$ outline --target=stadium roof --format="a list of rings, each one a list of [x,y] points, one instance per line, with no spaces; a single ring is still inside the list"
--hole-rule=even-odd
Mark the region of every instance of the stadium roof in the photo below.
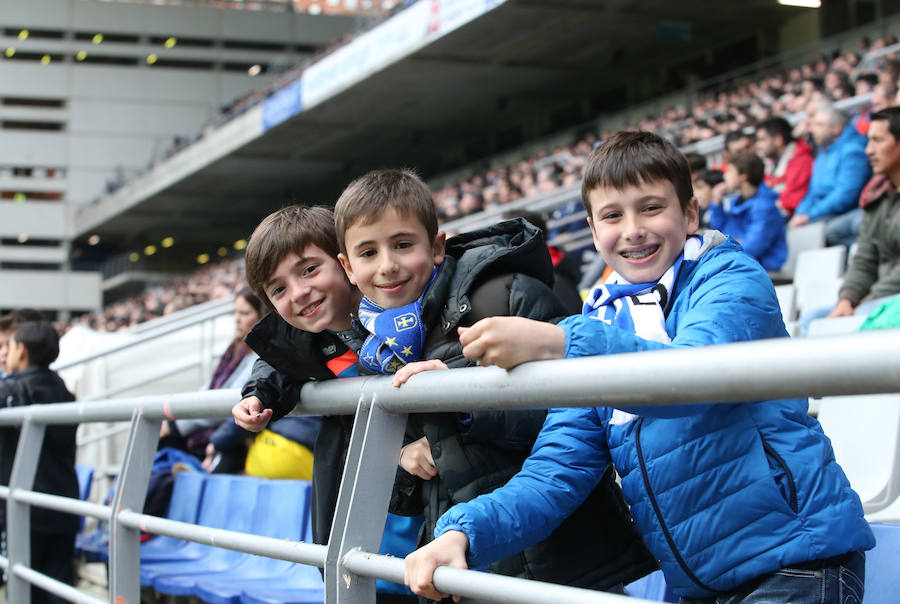
[[[379,27],[404,18],[410,22],[396,26],[393,36],[364,35],[322,62],[333,61],[315,73],[309,67],[301,90],[300,83],[237,118],[210,137],[177,154],[134,183],[80,212],[75,218],[75,232],[81,242],[94,232],[123,251],[171,235],[186,249],[221,245],[246,236],[262,216],[285,203],[332,203],[348,181],[373,167],[413,167],[429,178],[467,164],[482,151],[488,153],[485,140],[518,127],[527,119],[547,121],[555,111],[596,116],[613,96],[627,94],[622,83],[638,74],[649,79],[665,77],[662,66],[765,29],[770,31],[802,10],[782,7],[770,0],[721,3],[714,11],[705,0],[496,0],[497,6],[483,14],[437,15],[430,0],[424,0]],[[417,11],[426,13],[428,32],[402,52],[391,47],[408,35]],[[484,0],[456,3],[483,7]]]

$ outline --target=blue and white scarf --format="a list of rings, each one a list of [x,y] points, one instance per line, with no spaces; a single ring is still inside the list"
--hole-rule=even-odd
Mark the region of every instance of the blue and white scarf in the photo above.
[[[419,299],[402,307],[391,309],[384,309],[365,296],[360,302],[358,319],[370,334],[363,344],[359,354],[359,361],[367,369],[375,373],[387,374],[394,373],[407,363],[420,360],[424,350],[426,333],[421,320],[421,311],[423,298],[437,276],[438,267],[435,268]]]
[[[631,283],[614,271],[604,284],[594,289],[585,300],[583,314],[602,321],[610,325],[630,331],[642,338],[666,344],[672,342],[665,329],[665,319],[671,307],[672,301],[672,292],[683,260],[696,260],[702,253],[702,238],[696,234],[687,239],[683,252],[657,282]]]

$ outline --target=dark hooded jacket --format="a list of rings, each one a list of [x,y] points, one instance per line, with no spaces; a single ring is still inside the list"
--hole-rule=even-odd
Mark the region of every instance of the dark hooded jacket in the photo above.
[[[33,491],[78,499],[79,494],[75,465],[76,437],[77,424],[64,425],[47,425],[42,444]],[[46,367],[32,367],[0,379],[0,408],[74,401],[74,397],[57,374]],[[75,515],[31,506],[31,531],[43,533],[77,533],[80,519]],[[0,484],[8,485],[19,436],[19,428],[0,428]],[[0,526],[6,526],[6,511],[5,500],[0,500]]]
[[[518,316],[547,321],[561,318],[567,313],[550,288],[553,282],[553,266],[538,229],[520,218],[454,237],[447,241],[446,256],[433,283],[423,299],[421,315],[427,332],[424,359],[440,359],[452,368],[474,364],[463,357],[456,329],[490,316]],[[438,518],[453,505],[500,487],[519,471],[545,419],[545,410],[506,411],[476,410],[469,414],[447,413],[411,414],[406,438],[410,441],[426,436],[439,474],[428,482],[401,472],[392,499],[392,513],[425,514],[420,546],[430,541]],[[657,567],[635,529],[611,467],[590,498],[547,539],[515,555],[490,565],[491,570],[502,574],[595,589],[604,589],[639,578]]]

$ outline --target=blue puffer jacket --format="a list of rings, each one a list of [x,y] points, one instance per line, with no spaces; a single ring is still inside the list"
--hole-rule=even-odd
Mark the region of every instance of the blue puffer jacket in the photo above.
[[[560,409],[552,410],[524,467],[506,486],[449,510],[437,524],[436,535],[452,529],[464,531],[470,539],[470,564],[478,565],[540,539],[580,504],[611,459],[622,478],[622,487],[643,540],[659,560],[669,586],[682,597],[706,597],[728,591],[753,578],[793,564],[827,558],[875,545],[858,497],[852,490],[816,420],[808,416],[805,399],[726,405],[699,404],[614,410],[610,408]],[[666,324],[672,347],[696,346],[786,336],[772,285],[764,271],[733,242],[713,231],[704,236],[704,246],[715,245],[697,260],[682,264]],[[582,315],[561,322],[567,338],[567,358],[667,348]]]
[[[745,251],[758,260],[767,271],[778,271],[787,259],[786,226],[785,220],[776,205],[778,194],[764,184],[760,184],[755,194],[744,200],[737,195],[721,204],[711,204],[709,208],[709,226],[740,241]]]
[[[806,215],[812,220],[844,213],[856,207],[863,188],[871,175],[871,168],[865,153],[866,139],[859,136],[852,124],[848,124],[840,136],[825,148],[820,148],[814,162],[812,175],[807,193],[796,208],[794,215]]]

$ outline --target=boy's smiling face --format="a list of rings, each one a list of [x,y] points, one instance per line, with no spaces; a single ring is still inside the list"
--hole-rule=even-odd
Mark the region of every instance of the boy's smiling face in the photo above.
[[[621,190],[601,187],[592,190],[589,195],[591,214],[589,222],[596,249],[612,269],[631,283],[655,282],[660,278],[682,252],[687,237],[697,231],[699,224],[699,212],[696,198],[691,199],[686,210],[682,210],[672,182],[664,180],[625,188]]]
[[[293,251],[284,256],[264,286],[264,291],[278,313],[287,323],[300,330],[315,333],[325,330],[340,331],[350,328],[350,313],[355,311],[353,290],[342,270],[338,261],[314,244],[308,244],[300,256]]]
[[[434,267],[441,264],[444,258],[445,234],[440,232],[431,240],[424,225],[414,213],[399,212],[396,208],[389,207],[371,223],[365,224],[360,220],[351,225],[344,234],[346,253],[338,256],[351,282],[356,285],[365,296],[383,308],[398,308],[418,299],[431,277]]]

